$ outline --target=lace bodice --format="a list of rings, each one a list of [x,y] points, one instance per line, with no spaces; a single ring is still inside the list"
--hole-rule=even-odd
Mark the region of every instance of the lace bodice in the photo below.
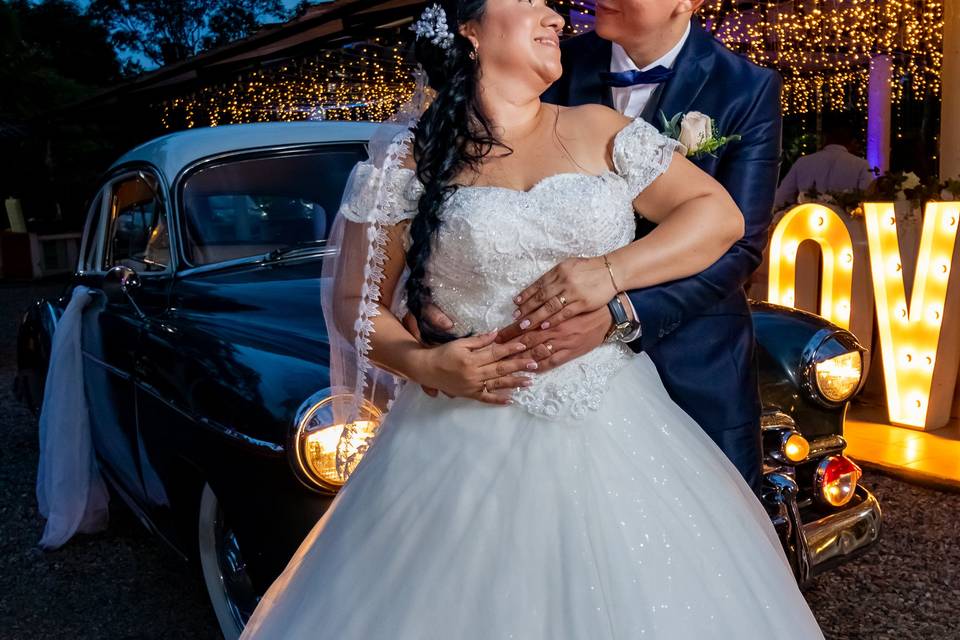
[[[442,222],[426,272],[435,303],[454,321],[454,334],[489,331],[512,323],[513,296],[565,258],[598,256],[630,243],[635,235],[634,197],[667,168],[677,144],[641,119],[636,119],[615,135],[613,147],[613,169],[598,175],[579,173],[561,173],[545,177],[526,192],[497,186],[460,186],[446,202],[441,214]],[[587,354],[543,374],[534,374],[532,386],[514,391],[513,401],[546,418],[567,415],[578,417],[598,408],[608,379],[634,354],[627,346],[607,343]],[[399,168],[383,178],[391,222],[415,215],[417,202],[423,188],[411,169]],[[363,208],[340,210],[358,219]]]

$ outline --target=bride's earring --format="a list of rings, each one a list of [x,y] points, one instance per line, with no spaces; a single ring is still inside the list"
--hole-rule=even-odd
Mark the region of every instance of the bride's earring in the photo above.
[[[477,50],[476,49],[472,49],[469,53],[468,55],[471,60],[476,60],[478,56],[477,54]]]

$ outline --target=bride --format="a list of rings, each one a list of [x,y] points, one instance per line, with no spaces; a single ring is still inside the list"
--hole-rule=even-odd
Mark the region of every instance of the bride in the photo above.
[[[720,185],[684,158],[682,147],[644,122],[595,105],[567,109],[539,102],[538,96],[561,75],[558,39],[563,19],[540,0],[450,0],[426,10],[417,25],[416,56],[436,94],[413,128],[390,140],[384,153],[355,167],[340,212],[331,308],[324,309],[332,341],[334,374],[355,384],[350,418],[384,398],[383,372],[404,380],[381,427],[342,490],[260,602],[241,637],[264,639],[428,640],[659,638],[823,638],[796,584],[768,515],[740,475],[707,435],[670,399],[650,358],[614,341],[542,375],[519,342],[496,343],[497,327],[557,322],[555,315],[602,308],[616,293],[688,276],[707,268],[743,234],[743,216]],[[398,320],[408,311],[419,320],[430,303],[455,321],[446,333],[419,321],[422,343]],[[655,231],[634,242],[636,210],[659,224]],[[431,398],[420,385],[445,392]]]

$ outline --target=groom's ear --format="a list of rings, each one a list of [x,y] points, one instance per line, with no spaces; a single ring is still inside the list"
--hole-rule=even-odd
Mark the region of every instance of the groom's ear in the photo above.
[[[686,13],[693,14],[703,5],[705,0],[679,0],[679,1],[675,9],[675,15]]]

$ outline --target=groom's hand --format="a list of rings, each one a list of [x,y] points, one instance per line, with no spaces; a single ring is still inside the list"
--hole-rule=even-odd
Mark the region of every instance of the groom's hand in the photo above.
[[[602,344],[612,325],[612,317],[609,308],[605,307],[575,316],[545,330],[533,329],[522,333],[516,324],[502,330],[498,336],[498,341],[509,341],[516,337],[527,346],[527,350],[520,355],[532,354],[533,358],[539,362],[538,372],[543,373],[583,355],[591,351]]]

